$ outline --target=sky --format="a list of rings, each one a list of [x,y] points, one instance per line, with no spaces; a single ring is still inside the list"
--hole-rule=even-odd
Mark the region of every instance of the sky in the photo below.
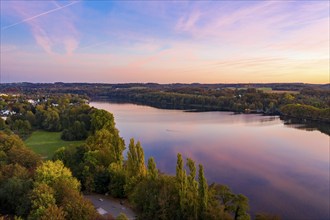
[[[41,1],[27,1],[1,0],[1,67],[1,82],[88,82],[111,83],[141,82],[174,83],[251,83],[284,82],[329,83],[330,29],[329,19],[330,9],[329,1],[282,0],[272,1],[236,1],[106,1],[61,1],[57,0]]]

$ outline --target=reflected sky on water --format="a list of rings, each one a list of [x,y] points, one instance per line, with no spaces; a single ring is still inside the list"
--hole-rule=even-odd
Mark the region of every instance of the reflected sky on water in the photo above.
[[[189,157],[204,165],[205,173],[209,184],[215,182],[229,185],[235,193],[241,193],[249,197],[252,212],[266,212],[278,214],[284,219],[329,219],[329,136],[316,130],[311,131],[293,128],[284,124],[277,116],[264,116],[249,114],[234,114],[230,112],[185,112],[177,110],[167,110],[131,104],[121,104],[101,102],[92,102],[91,105],[97,108],[108,110],[114,114],[116,125],[120,131],[120,135],[125,139],[125,143],[129,143],[130,137],[140,141],[144,149],[146,159],[151,156],[155,158],[158,168],[164,172],[174,174],[175,170],[177,153],[181,153],[185,159]]]

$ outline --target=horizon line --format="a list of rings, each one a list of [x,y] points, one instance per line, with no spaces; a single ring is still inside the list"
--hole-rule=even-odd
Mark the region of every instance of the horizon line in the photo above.
[[[7,84],[22,84],[26,83],[33,84],[60,84],[58,83],[67,84],[155,84],[164,85],[179,84],[194,85],[192,84],[210,85],[225,84],[223,85],[230,84],[300,84],[321,85],[330,85],[330,82],[326,83],[319,83],[299,82],[229,82],[231,83],[225,82],[210,83],[198,82],[194,82],[190,83],[186,82],[173,82],[169,83],[149,82],[115,82],[111,83],[107,82],[63,82],[59,81],[49,82],[34,82],[22,81],[18,81],[16,82],[1,82],[0,85]]]

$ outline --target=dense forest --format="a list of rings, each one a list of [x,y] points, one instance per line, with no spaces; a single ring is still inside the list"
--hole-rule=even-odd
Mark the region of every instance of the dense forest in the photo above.
[[[330,122],[330,84],[321,85],[315,84],[289,83],[257,84],[157,84],[153,83],[141,84],[137,83],[133,84],[98,84],[76,83],[33,84],[29,83],[17,83],[15,84],[1,84],[0,91],[10,93],[37,94],[52,94],[54,93],[65,94],[69,93],[83,95],[88,99],[95,100],[107,100],[148,105],[159,108],[172,109],[180,109],[188,111],[230,111],[238,113],[260,113],[270,115],[279,115],[304,120],[316,121],[326,123]]]
[[[0,119],[0,212],[3,219],[112,219],[112,217],[99,215],[91,203],[84,199],[82,192],[87,193],[93,192],[105,194],[106,193],[114,197],[127,199],[138,215],[137,219],[250,219],[248,199],[243,195],[233,193],[228,186],[215,183],[209,184],[205,178],[203,167],[200,163],[197,167],[192,159],[177,155],[176,176],[161,173],[157,168],[156,162],[151,156],[145,165],[144,152],[140,142],[131,139],[130,143],[126,146],[115,125],[113,115],[106,111],[93,108],[88,106],[84,97],[73,95],[50,96],[2,95],[0,103],[2,110],[10,112],[6,120]],[[45,130],[50,132],[61,131],[63,140],[84,140],[84,143],[78,146],[58,149],[53,156],[52,160],[44,160],[25,146],[22,140],[26,138],[35,130]],[[278,217],[266,214],[257,214],[255,219],[278,219]],[[126,158],[122,153],[128,148]]]

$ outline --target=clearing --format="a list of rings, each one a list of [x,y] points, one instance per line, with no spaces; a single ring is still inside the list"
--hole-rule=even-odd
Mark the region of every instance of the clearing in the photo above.
[[[28,137],[25,141],[26,146],[33,150],[35,152],[39,154],[44,158],[46,159],[50,159],[56,150],[61,147],[70,147],[79,145],[85,142],[83,141],[65,141],[61,139],[61,132],[50,132],[38,130],[32,133],[29,138]]]

